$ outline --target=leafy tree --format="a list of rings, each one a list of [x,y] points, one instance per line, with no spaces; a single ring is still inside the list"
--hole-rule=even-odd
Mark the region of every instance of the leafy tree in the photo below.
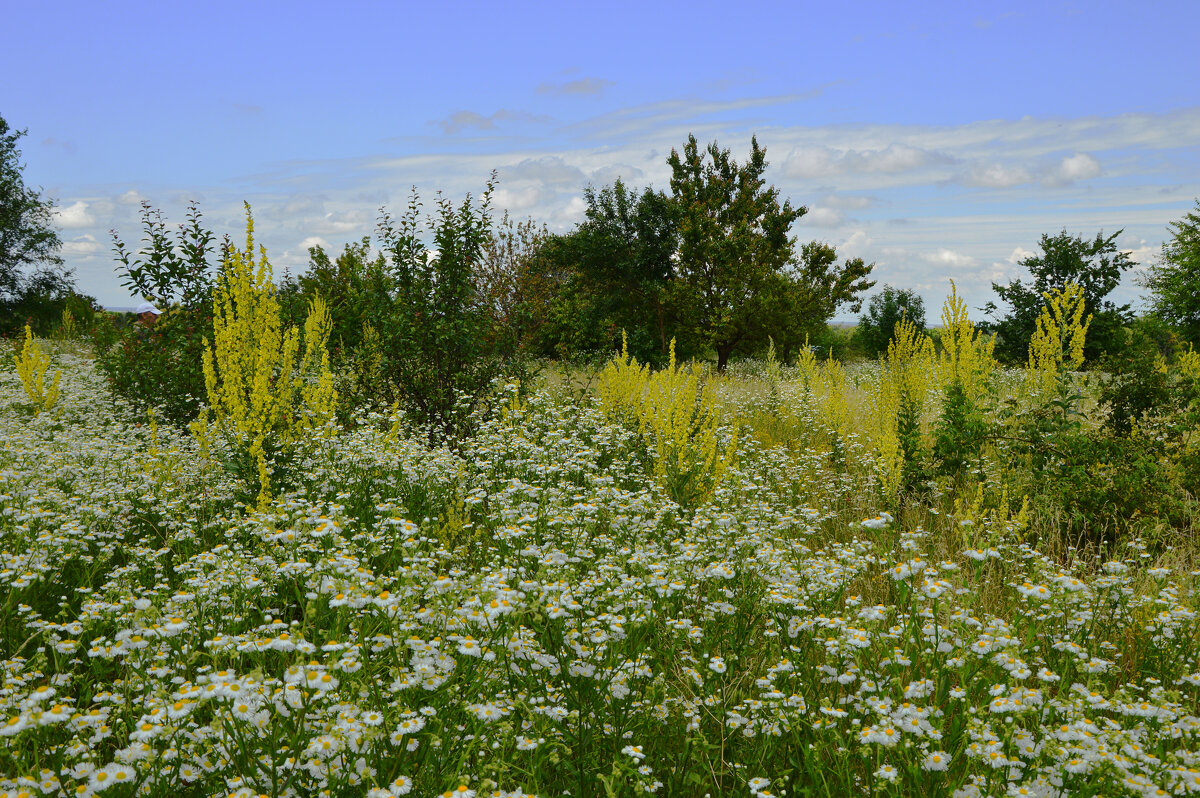
[[[926,321],[923,299],[912,289],[898,289],[886,284],[880,293],[871,298],[867,310],[859,319],[855,334],[856,342],[865,354],[875,357],[887,351],[888,344],[893,338],[896,325],[903,319],[915,324],[919,331],[925,331]]]
[[[1152,312],[1171,325],[1177,327],[1184,338],[1195,345],[1200,345],[1200,198],[1195,209],[1169,225],[1171,239],[1164,243],[1158,261],[1151,265],[1139,282],[1151,292],[1150,304]]]
[[[479,289],[484,301],[494,314],[500,347],[505,354],[514,355],[532,349],[547,320],[547,309],[553,298],[554,279],[546,261],[547,243],[553,238],[544,226],[539,227],[531,218],[515,223],[506,212],[495,226],[476,271]]]
[[[667,161],[673,171],[670,183],[678,215],[679,245],[672,299],[683,331],[715,350],[719,369],[723,369],[736,349],[764,340],[767,333],[764,322],[769,301],[785,283],[778,276],[794,261],[794,240],[789,234],[791,225],[807,211],[805,207],[793,208],[788,200],[780,203],[778,189],[766,186],[762,177],[767,165],[764,151],[752,137],[749,160],[740,165],[714,142],[702,151],[692,134],[681,153],[673,149]]]
[[[548,240],[543,259],[543,273],[557,283],[544,337],[553,349],[545,354],[571,354],[590,351],[608,351],[620,345],[622,332],[626,333],[629,353],[642,362],[660,363],[666,359],[670,341],[679,332],[673,328],[668,289],[674,274],[673,259],[677,245],[675,205],[670,197],[647,188],[640,193],[618,180],[613,186],[586,189],[586,218],[573,232]],[[679,351],[688,352],[687,343],[680,342]]]
[[[470,413],[489,390],[492,380],[501,374],[507,364],[497,342],[494,317],[480,289],[477,271],[491,236],[490,202],[495,183],[494,173],[477,206],[469,194],[457,207],[447,198],[439,197],[435,213],[423,221],[420,200],[415,190],[405,214],[396,220],[385,212],[378,225],[393,301],[391,307],[377,319],[388,385],[414,419],[429,426],[431,438],[452,439],[467,431]],[[425,247],[421,233],[429,232],[433,247]]]
[[[814,240],[801,246],[798,258],[771,277],[763,301],[764,310],[759,338],[759,345],[768,334],[774,342],[780,359],[785,362],[790,361],[801,348],[826,337],[828,320],[845,304],[853,313],[862,308],[860,294],[875,284],[867,279],[874,266],[860,258],[848,259],[839,266],[835,246]]]
[[[60,255],[61,241],[53,226],[52,201],[24,183],[18,141],[26,132],[12,129],[7,121],[0,115],[0,334],[10,333],[27,323],[42,335],[60,318],[64,308],[70,308],[77,318],[90,315],[95,306],[93,299],[75,293],[71,272],[64,268]]]
[[[302,325],[312,299],[319,296],[326,304],[333,321],[329,342],[335,360],[339,361],[362,344],[364,331],[378,311],[380,304],[388,302],[388,278],[386,272],[386,260],[382,251],[371,256],[369,235],[356,242],[347,243],[342,252],[333,260],[322,246],[309,247],[309,266],[298,278],[284,277],[280,287],[280,301],[288,323]]]
[[[1011,308],[1007,315],[1001,317],[995,303],[988,303],[983,310],[994,319],[982,326],[987,332],[997,333],[996,355],[1007,362],[1021,362],[1026,358],[1030,341],[1036,328],[1036,321],[1045,303],[1044,294],[1063,290],[1069,284],[1078,285],[1083,291],[1085,319],[1089,314],[1093,318],[1084,352],[1085,360],[1093,360],[1120,347],[1123,338],[1122,327],[1133,319],[1128,305],[1119,306],[1105,298],[1119,285],[1123,273],[1134,265],[1128,253],[1118,251],[1115,243],[1122,230],[1105,237],[1102,231],[1091,241],[1063,232],[1053,236],[1043,234],[1040,241],[1041,253],[1026,258],[1019,263],[1029,271],[1033,281],[1012,280],[1006,287],[993,283],[993,289]]]
[[[196,417],[206,392],[202,363],[205,338],[212,339],[212,289],[217,262],[231,248],[227,237],[218,245],[215,234],[205,227],[197,203],[190,203],[184,221],[171,233],[161,211],[143,201],[141,214],[142,238],[137,251],[129,249],[115,230],[111,231],[119,281],[131,292],[155,303],[163,312],[150,328],[138,324],[122,328],[108,327],[95,334],[98,367],[106,377],[111,391],[140,409],[157,408],[162,418],[181,427]]]

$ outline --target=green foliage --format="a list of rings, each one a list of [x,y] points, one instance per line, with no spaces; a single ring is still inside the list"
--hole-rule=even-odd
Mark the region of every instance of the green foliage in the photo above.
[[[846,306],[850,312],[857,312],[861,307],[860,294],[875,284],[867,279],[874,266],[859,258],[848,259],[838,266],[835,246],[813,240],[801,246],[798,258],[770,278],[770,289],[766,294],[762,327],[775,341],[781,360],[788,363],[806,346],[828,336],[827,323],[841,307]]]
[[[423,221],[419,196],[414,192],[405,214],[396,220],[384,213],[378,227],[394,300],[377,321],[387,382],[394,397],[417,422],[428,426],[432,438],[458,438],[469,429],[470,416],[507,364],[498,341],[495,319],[480,290],[477,271],[491,234],[490,201],[495,182],[493,174],[477,206],[469,194],[457,207],[447,198],[439,196],[435,213]],[[423,231],[431,235],[432,247],[426,247],[421,238]]]
[[[1158,262],[1151,265],[1140,282],[1151,291],[1151,307],[1154,313],[1170,324],[1178,328],[1185,339],[1193,344],[1200,345],[1200,261],[1200,199],[1197,199],[1195,209],[1169,225],[1171,239],[1164,243]]]
[[[203,226],[202,215],[194,201],[189,203],[185,222],[179,225],[172,240],[160,210],[153,209],[148,201],[143,201],[141,215],[143,231],[142,245],[138,251],[132,253],[116,233],[112,230],[113,246],[122,285],[133,294],[140,295],[163,309],[177,304],[191,311],[209,303],[213,284],[213,270],[210,258],[214,252],[214,234]],[[228,250],[229,242],[226,238],[221,250]]]
[[[58,253],[62,243],[53,227],[52,201],[24,184],[18,141],[26,132],[12,129],[7,121],[0,115],[0,333],[11,333],[26,323],[21,312],[22,306],[30,304],[29,299],[39,297],[43,292],[32,287],[30,282],[67,282],[68,274],[61,269],[62,260]]]
[[[714,142],[702,151],[691,134],[681,153],[673,149],[667,161],[672,170],[671,187],[679,216],[679,245],[676,272],[679,278],[672,286],[672,301],[679,318],[682,331],[716,352],[718,369],[722,371],[737,348],[764,339],[769,331],[763,326],[768,298],[785,284],[778,276],[794,257],[790,226],[806,212],[805,207],[793,208],[788,200],[780,203],[778,188],[767,187],[762,177],[767,165],[764,151],[752,137],[749,160],[740,165]]]
[[[111,391],[140,409],[157,408],[160,418],[181,427],[196,417],[205,396],[205,382],[201,364],[204,337],[211,337],[211,306],[199,306],[194,308],[170,307],[149,327],[123,320],[107,319],[97,326],[93,335],[97,367],[106,378]]]
[[[330,349],[335,363],[340,363],[362,344],[365,330],[381,303],[387,303],[386,260],[381,252],[371,257],[369,236],[348,244],[333,261],[320,245],[309,248],[309,262],[306,270],[297,278],[285,277],[280,286],[279,299],[287,323],[302,324],[312,299],[319,297],[327,304],[333,325],[329,340]]]
[[[538,353],[549,356],[570,356],[593,352],[610,352],[619,346],[624,332],[629,353],[643,362],[661,364],[667,357],[668,341],[678,333],[669,303],[668,289],[675,272],[672,259],[677,247],[677,216],[675,203],[663,193],[646,189],[639,193],[619,180],[599,190],[589,186],[584,194],[587,205],[585,220],[569,233],[546,239],[538,266],[543,297],[551,303],[536,344]],[[691,341],[683,341],[680,351],[695,354]]]
[[[854,337],[855,343],[864,354],[871,357],[877,357],[887,351],[887,347],[894,335],[896,326],[902,318],[909,320],[924,333],[926,325],[924,304],[921,296],[911,289],[898,289],[886,284],[880,293],[872,297],[865,312],[859,318]]]
[[[521,358],[524,354],[534,351],[547,318],[546,310],[553,298],[553,279],[548,279],[547,244],[552,238],[544,226],[539,227],[532,219],[515,221],[506,212],[493,228],[476,271],[479,293],[493,314],[499,348],[506,356]]]
[[[1120,283],[1122,274],[1134,265],[1128,253],[1117,251],[1116,241],[1122,230],[1105,237],[1101,231],[1092,241],[1068,234],[1065,230],[1055,236],[1043,235],[1040,241],[1041,254],[1030,255],[1019,263],[1030,272],[1032,282],[1013,280],[1006,286],[993,284],[993,289],[1011,309],[1003,317],[994,303],[989,302],[984,309],[994,320],[980,327],[997,335],[996,356],[1005,362],[1018,363],[1025,359],[1046,294],[1064,289],[1069,284],[1075,284],[1081,289],[1084,301],[1084,316],[1092,316],[1092,321],[1084,354],[1085,361],[1092,361],[1121,345],[1121,329],[1132,317],[1128,305],[1117,306],[1106,298]]]
[[[114,251],[122,286],[154,302],[163,312],[152,325],[107,322],[94,333],[98,365],[113,392],[140,409],[157,408],[160,418],[176,425],[185,425],[196,417],[205,396],[205,382],[201,364],[205,338],[212,338],[212,316],[211,293],[215,263],[209,261],[229,248],[227,239],[219,249],[214,245],[215,235],[203,225],[202,215],[195,203],[189,205],[185,222],[171,235],[160,211],[143,202],[141,215],[142,243],[137,251],[131,251],[113,230]]]
[[[988,432],[987,424],[981,407],[967,392],[961,382],[955,381],[945,387],[938,419],[933,430],[933,455],[940,473],[950,476],[960,475],[979,457]]]
[[[1133,531],[1158,526],[1182,530],[1189,526],[1196,513],[1195,504],[1181,484],[1187,477],[1181,450],[1163,439],[1144,435],[1124,436],[1102,430],[1057,436],[1051,466],[1042,469],[1034,488],[1037,502],[1058,520],[1060,532],[1070,543],[1105,547],[1110,550]]]

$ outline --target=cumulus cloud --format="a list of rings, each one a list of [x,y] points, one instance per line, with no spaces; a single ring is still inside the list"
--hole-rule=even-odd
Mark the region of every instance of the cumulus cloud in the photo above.
[[[518,189],[504,188],[497,188],[492,199],[497,208],[505,209],[511,212],[527,210],[538,204],[543,199],[543,190],[533,185]]]
[[[499,168],[499,176],[502,181],[520,182],[524,181],[535,182],[547,185],[581,185],[586,179],[583,170],[569,164],[559,156],[546,156],[541,158],[526,159],[514,165]]]
[[[575,196],[569,201],[563,214],[564,219],[568,222],[575,222],[583,219],[587,208],[586,200],[579,196]]]
[[[611,80],[593,77],[586,77],[559,84],[543,83],[538,86],[538,93],[558,96],[569,95],[594,95],[615,84]]]
[[[75,239],[62,242],[61,251],[62,254],[69,257],[76,257],[80,259],[86,259],[99,252],[103,251],[106,247],[97,241],[93,235],[86,234]]]
[[[371,229],[373,221],[372,213],[364,209],[353,209],[339,212],[330,212],[309,224],[304,225],[312,232],[318,234],[340,235],[350,233],[358,233],[362,231]]]
[[[76,202],[69,206],[53,209],[58,225],[66,229],[90,227],[96,224],[96,220],[88,211],[89,203],[81,200]]]
[[[511,122],[542,123],[549,121],[549,117],[536,115],[526,112],[501,109],[487,116],[474,111],[464,110],[453,113],[446,119],[433,122],[447,135],[451,135],[465,129],[472,128],[483,130],[492,130],[500,123]]]
[[[1071,156],[1065,157],[1053,168],[1043,175],[1042,184],[1049,186],[1069,186],[1079,180],[1085,180],[1099,176],[1102,170],[1099,162],[1089,154],[1083,153],[1078,153]]]
[[[1006,260],[1010,264],[1015,265],[1028,258],[1033,257],[1035,253],[1022,247],[1018,246],[1010,253]]]
[[[328,250],[330,245],[327,240],[319,236],[310,236],[303,239],[298,245],[300,250],[307,252],[310,248],[317,247]]]
[[[869,253],[873,241],[869,236],[865,230],[854,230],[851,235],[838,245],[837,249],[840,254],[846,257],[863,257]]]
[[[820,227],[837,227],[844,223],[845,219],[845,214],[840,210],[827,207],[815,206],[810,208],[808,212],[797,221],[802,224]]]
[[[996,163],[981,163],[975,165],[961,178],[961,182],[967,186],[989,188],[1007,188],[1033,182],[1033,176],[1025,167]]]
[[[116,197],[116,202],[121,205],[134,206],[140,205],[146,198],[135,189],[130,189]]]
[[[935,252],[923,254],[922,258],[929,263],[940,266],[947,266],[955,268],[967,268],[975,265],[976,262],[974,258],[954,251],[946,248],[939,248]]]
[[[864,174],[871,173],[894,174],[910,171],[931,165],[950,163],[952,159],[945,154],[900,143],[893,143],[882,149],[854,149],[836,150],[823,145],[801,146],[792,150],[784,161],[783,169],[786,176],[802,179],[809,179],[842,174]]]

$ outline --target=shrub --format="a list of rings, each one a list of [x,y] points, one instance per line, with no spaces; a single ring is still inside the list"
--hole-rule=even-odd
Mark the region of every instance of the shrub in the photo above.
[[[143,246],[132,252],[113,231],[114,251],[124,287],[154,303],[163,311],[151,327],[119,323],[112,320],[97,327],[93,334],[99,367],[113,392],[140,409],[156,408],[165,421],[183,426],[196,417],[206,390],[201,364],[204,338],[212,336],[212,268],[208,260],[216,251],[214,234],[203,226],[201,213],[194,202],[189,206],[185,221],[171,237],[160,212],[143,203],[142,210]]]
[[[383,356],[381,366],[385,382],[412,420],[427,427],[431,439],[458,439],[469,430],[471,415],[509,363],[503,352],[494,316],[480,289],[477,270],[491,236],[490,202],[495,179],[493,174],[477,207],[469,194],[459,206],[440,196],[434,215],[422,220],[420,199],[414,190],[407,212],[397,220],[385,213],[378,224],[390,285],[390,300],[375,321]],[[432,248],[427,248],[421,238],[423,231],[432,237]]]
[[[139,409],[158,409],[161,418],[177,426],[183,426],[196,417],[205,395],[205,385],[201,362],[204,338],[211,335],[211,309],[202,306],[191,308],[178,306],[169,308],[149,327],[110,318],[97,326],[93,334],[98,368],[106,377],[111,391]]]

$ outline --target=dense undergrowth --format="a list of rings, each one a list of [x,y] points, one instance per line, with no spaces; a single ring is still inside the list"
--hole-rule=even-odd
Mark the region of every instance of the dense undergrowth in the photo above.
[[[882,363],[744,363],[718,378],[692,366],[653,374],[625,357],[585,380],[562,374],[542,388],[497,384],[462,441],[442,447],[395,415],[366,415],[296,441],[263,502],[256,472],[235,469],[237,440],[194,437],[109,398],[86,345],[58,346],[52,370],[62,371],[57,404],[37,408],[11,368],[0,372],[0,779],[0,795],[637,795],[973,795],[1182,794],[1200,790],[1195,508],[1189,485],[1188,362],[1169,368],[1176,409],[1135,419],[1133,434],[1106,429],[1102,389],[1072,371],[1069,324],[1052,364],[1002,372],[951,301],[940,349],[903,335]]]

